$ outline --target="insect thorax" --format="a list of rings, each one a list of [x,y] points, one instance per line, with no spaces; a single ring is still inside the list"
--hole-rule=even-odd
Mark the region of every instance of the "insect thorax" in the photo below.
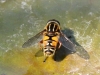
[[[48,22],[45,28],[47,32],[59,32],[60,31],[60,27],[58,23],[56,22]]]

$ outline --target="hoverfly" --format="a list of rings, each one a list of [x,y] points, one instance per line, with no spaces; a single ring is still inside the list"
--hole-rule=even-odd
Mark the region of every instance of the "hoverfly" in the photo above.
[[[62,45],[66,48],[72,51],[75,51],[75,46],[62,32],[60,28],[60,22],[54,19],[50,20],[49,20],[43,30],[37,34],[33,37],[31,38],[23,44],[22,48],[23,46],[23,48],[28,47],[38,42],[41,44],[42,44],[42,49],[45,57],[44,61],[45,63],[46,59],[50,56],[53,56],[54,55],[56,50],[57,50],[58,47],[58,50],[61,46]],[[40,38],[42,39],[39,39]]]

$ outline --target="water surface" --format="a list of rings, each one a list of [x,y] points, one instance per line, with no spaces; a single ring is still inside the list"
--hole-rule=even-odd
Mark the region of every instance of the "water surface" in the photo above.
[[[0,0],[0,50],[0,75],[63,75],[91,75],[99,75],[100,73],[100,37],[100,9],[100,1],[98,0],[86,0],[82,1],[78,0],[70,0],[72,1],[66,0],[56,0],[58,1],[50,0],[19,0]],[[22,45],[25,41],[39,32],[43,29],[49,19],[56,19],[61,22],[61,27],[63,31],[69,38],[73,43],[77,45],[76,49],[76,53],[71,54],[68,50],[62,47],[55,55],[53,59],[49,58],[44,64],[43,61],[44,57],[42,56],[37,56],[36,58],[36,54],[38,54],[39,48],[36,47],[38,46],[26,48],[22,48]],[[55,56],[57,59],[57,61],[55,61]]]

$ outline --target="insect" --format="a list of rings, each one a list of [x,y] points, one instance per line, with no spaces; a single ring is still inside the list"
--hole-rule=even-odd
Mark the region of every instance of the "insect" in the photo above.
[[[66,35],[62,33],[64,32],[62,32],[60,26],[60,22],[54,19],[50,19],[52,20],[49,20],[43,30],[37,34],[33,37],[31,38],[22,45],[23,49],[24,48],[28,47],[38,42],[41,44],[42,44],[42,49],[45,57],[44,61],[45,63],[46,59],[50,56],[53,56],[54,55],[56,50],[60,48],[62,44],[65,48],[66,48],[72,51],[75,51],[75,47],[73,43],[65,36]]]

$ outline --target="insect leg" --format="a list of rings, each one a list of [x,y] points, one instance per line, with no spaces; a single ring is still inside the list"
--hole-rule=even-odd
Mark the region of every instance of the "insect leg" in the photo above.
[[[43,62],[45,62],[47,60],[48,56],[46,56]]]
[[[40,48],[40,50],[43,50],[42,43],[43,45],[43,40],[41,40],[38,44]]]
[[[61,42],[58,42],[59,46],[58,47],[58,50],[61,46],[62,45]]]

